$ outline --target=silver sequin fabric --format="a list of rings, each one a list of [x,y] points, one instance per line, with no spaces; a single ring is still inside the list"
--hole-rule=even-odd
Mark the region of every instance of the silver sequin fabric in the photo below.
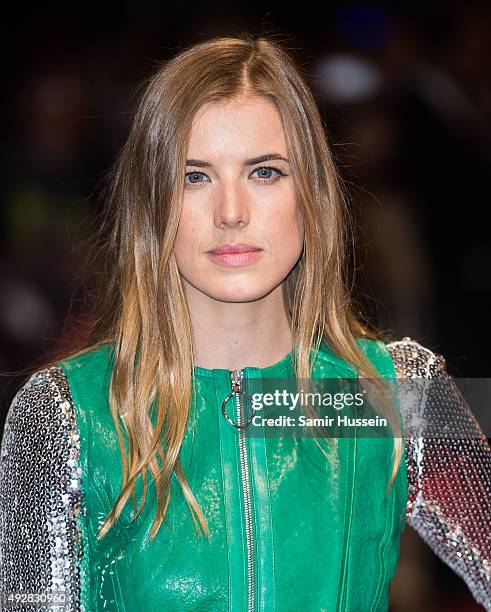
[[[393,359],[398,379],[402,379],[402,391],[399,398],[404,428],[406,461],[408,480],[407,522],[431,548],[433,552],[464,580],[476,601],[491,611],[491,449],[474,416],[452,377],[447,372],[445,358],[406,336],[405,338],[387,345]],[[452,436],[436,436],[435,423],[448,424],[448,415],[451,415]],[[431,435],[425,435],[426,427],[431,428]],[[427,379],[430,384],[422,384],[420,379]],[[405,382],[414,381],[413,387]]]
[[[62,369],[56,366],[36,371],[17,393],[7,414],[0,452],[0,593],[2,610],[9,611],[58,610],[45,603],[35,605],[27,602],[44,597],[53,599],[54,592],[63,592],[66,604],[63,610],[70,612],[81,611],[80,594],[83,548],[82,530],[80,525],[85,509],[82,497],[79,452],[79,435],[69,386]]]
[[[79,438],[73,402],[67,380],[62,369],[55,366],[38,371],[32,375],[14,397],[7,415],[0,453],[0,593],[65,591],[69,600],[66,611],[92,612],[83,608],[81,593],[86,587],[82,560],[88,553],[81,526],[86,514],[83,493],[83,478],[79,457]],[[404,430],[408,485],[407,522],[443,561],[464,580],[476,601],[491,611],[491,547],[489,529],[491,522],[491,450],[472,413],[446,370],[444,358],[411,339],[407,337],[387,345],[395,366],[397,377],[402,379],[439,378],[440,402],[450,405],[455,414],[455,422],[462,432],[462,438],[442,439],[421,437],[420,418],[433,410],[432,401],[425,395],[409,394],[400,401]],[[14,604],[5,601],[2,610],[55,610],[45,605],[29,606]]]

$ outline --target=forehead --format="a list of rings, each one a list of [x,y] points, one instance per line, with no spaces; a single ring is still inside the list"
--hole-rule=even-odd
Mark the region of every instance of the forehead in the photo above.
[[[276,107],[273,102],[263,97],[255,96],[247,96],[219,102],[207,103],[200,108],[193,119],[189,143],[189,154],[194,157],[205,154],[209,157],[227,154],[242,156],[266,152],[273,149],[280,154],[287,155],[287,148],[281,118]]]

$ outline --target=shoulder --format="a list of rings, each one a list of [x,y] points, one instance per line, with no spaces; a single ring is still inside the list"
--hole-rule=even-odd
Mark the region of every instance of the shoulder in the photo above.
[[[379,372],[382,376],[394,378],[394,366],[392,354],[389,350],[385,342],[380,339],[363,336],[355,337],[355,341],[359,349],[363,352],[365,356]],[[322,362],[328,362],[335,365],[350,374],[359,370],[357,366],[353,366],[345,357],[333,349],[331,343],[324,339],[321,344],[319,354]]]
[[[373,358],[387,356],[387,350],[386,345],[383,341],[379,339],[375,339],[367,337],[356,337],[355,340],[360,349],[368,356],[366,357]]]
[[[54,437],[60,451],[67,448],[72,442],[72,434],[86,417],[87,410],[103,397],[104,383],[109,379],[106,375],[111,359],[111,345],[105,344],[90,350],[61,359],[53,365],[38,369],[25,381],[15,395],[7,412],[3,437],[3,448],[7,449],[11,445],[25,445],[40,450],[53,444]]]
[[[418,377],[431,378],[440,374],[446,373],[446,361],[443,355],[434,351],[413,339],[407,336],[399,340],[389,342],[385,345],[390,354],[394,364],[397,376],[403,378],[409,378]]]
[[[359,347],[379,372],[382,376],[393,378],[394,376],[398,377],[397,367],[396,369],[392,352],[388,349],[388,345],[381,339],[365,337],[357,337],[355,340]]]
[[[107,342],[90,348],[89,348],[60,360],[58,364],[67,374],[82,375],[93,375],[106,370],[113,362],[114,354],[113,356],[114,342]]]
[[[63,371],[69,386],[81,425],[92,417],[93,412],[99,414],[101,405],[105,409],[108,397],[114,362],[113,343],[111,342],[89,348],[61,360],[57,364]]]
[[[417,438],[429,437],[434,435],[441,436],[445,430],[453,431],[456,423],[449,422],[456,420],[458,415],[467,415],[469,410],[452,377],[448,372],[444,356],[437,352],[409,337],[405,337],[400,340],[389,342],[386,346],[391,355],[396,373],[398,385],[398,400],[403,418],[406,437]]]
[[[36,456],[38,460],[43,452],[58,450],[62,453],[77,442],[74,438],[77,428],[69,384],[64,371],[58,364],[41,369],[31,374],[14,396],[7,413],[2,440],[1,467],[4,468],[6,463],[13,460],[24,463]],[[23,452],[28,453],[24,458]]]

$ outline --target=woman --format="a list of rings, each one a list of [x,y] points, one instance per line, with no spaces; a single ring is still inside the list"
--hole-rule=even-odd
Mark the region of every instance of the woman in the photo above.
[[[490,606],[489,542],[484,539],[490,516],[489,484],[491,457],[483,435],[446,371],[443,358],[409,338],[387,342],[356,318],[344,281],[344,199],[314,99],[292,58],[275,41],[246,37],[212,39],[181,52],[158,70],[142,94],[129,137],[110,176],[106,214],[101,225],[105,257],[95,323],[84,348],[54,360],[35,371],[12,401],[2,443],[0,528],[1,572],[6,610],[15,608],[11,593],[63,594],[68,610],[387,610],[389,586],[396,568],[401,530],[407,521],[467,583],[477,601]],[[364,378],[381,385],[405,378],[439,379],[474,438],[463,440],[465,456],[449,440],[431,441],[415,436],[413,413],[424,414],[430,402],[410,394],[399,404],[380,401],[393,426],[393,438],[332,437],[322,453],[316,436],[245,436],[249,404],[248,384],[295,377],[302,379]],[[443,465],[447,476],[444,489],[435,479]],[[481,477],[461,486],[476,469]]]

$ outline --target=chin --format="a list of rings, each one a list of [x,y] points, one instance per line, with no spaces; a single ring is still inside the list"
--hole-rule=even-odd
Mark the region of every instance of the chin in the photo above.
[[[202,286],[200,289],[210,297],[217,300],[225,302],[249,302],[258,300],[262,298],[272,291],[276,286],[276,284],[266,285],[263,283],[245,283],[241,284],[229,283],[223,285],[219,283],[208,286]]]

